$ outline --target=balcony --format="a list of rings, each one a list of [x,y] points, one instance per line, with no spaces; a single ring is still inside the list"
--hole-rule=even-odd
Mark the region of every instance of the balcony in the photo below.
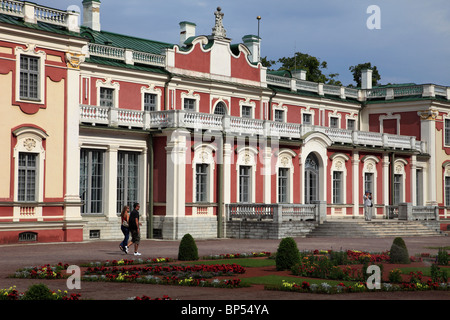
[[[152,112],[84,105],[80,105],[80,124],[101,125],[112,127],[121,127],[145,130],[169,128],[184,128],[196,130],[216,131],[238,136],[262,136],[266,138],[293,139],[303,139],[308,133],[319,132],[327,136],[335,144],[348,144],[372,147],[412,150],[422,153],[428,152],[426,142],[416,141],[416,137],[373,132],[357,131],[327,127],[270,121],[229,116],[192,112],[181,110],[160,111]]]

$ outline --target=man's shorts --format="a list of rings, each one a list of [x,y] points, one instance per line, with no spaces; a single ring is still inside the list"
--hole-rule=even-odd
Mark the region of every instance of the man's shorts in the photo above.
[[[139,244],[140,240],[140,235],[138,231],[136,230],[130,230],[131,236],[131,241],[135,244]]]

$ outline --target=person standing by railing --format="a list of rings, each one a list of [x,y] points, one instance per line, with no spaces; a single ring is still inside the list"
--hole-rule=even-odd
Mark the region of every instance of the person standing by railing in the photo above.
[[[364,213],[365,221],[371,221],[372,215],[372,209],[373,205],[372,198],[372,194],[368,191],[366,191],[363,197],[364,199]]]

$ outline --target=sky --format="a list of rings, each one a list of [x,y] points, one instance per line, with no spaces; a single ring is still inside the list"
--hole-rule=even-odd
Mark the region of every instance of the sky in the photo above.
[[[305,53],[327,62],[328,68],[321,71],[325,74],[338,73],[337,79],[344,85],[354,84],[353,77],[349,70],[350,66],[368,62],[377,67],[381,77],[380,84],[397,83],[435,84],[450,86],[450,0],[280,0],[276,1],[256,0],[101,0],[100,14],[102,30],[153,40],[177,44],[179,40],[179,22],[186,21],[196,23],[196,35],[210,35],[214,26],[216,8],[220,6],[224,15],[223,24],[232,43],[242,43],[242,37],[249,34],[258,35],[258,28],[261,39],[261,56],[273,60],[285,57],[293,57],[295,52]],[[72,6],[76,6],[82,10],[82,0],[34,0],[35,3],[54,8],[65,10]],[[257,16],[261,17],[258,23]]]

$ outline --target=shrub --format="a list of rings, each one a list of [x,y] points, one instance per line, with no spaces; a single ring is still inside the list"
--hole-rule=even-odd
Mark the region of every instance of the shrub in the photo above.
[[[444,266],[448,265],[448,254],[445,248],[441,247],[440,249],[439,247],[437,258],[437,264],[440,265],[444,265]]]
[[[300,262],[300,253],[297,247],[295,240],[290,237],[282,239],[279,245],[276,255],[276,269],[279,270],[291,269],[292,267]]]
[[[392,283],[400,283],[402,280],[402,271],[399,269],[394,269],[389,272],[389,281]]]
[[[398,237],[394,239],[394,240],[390,250],[390,255],[391,263],[409,264],[410,260],[408,250],[404,241],[401,237]]]
[[[24,293],[23,300],[54,300],[53,292],[44,284],[37,284],[30,286],[28,290]]]
[[[199,258],[198,253],[198,249],[195,242],[194,238],[189,234],[185,234],[182,239],[179,246],[178,259],[179,260],[183,261],[187,261],[198,260]]]

